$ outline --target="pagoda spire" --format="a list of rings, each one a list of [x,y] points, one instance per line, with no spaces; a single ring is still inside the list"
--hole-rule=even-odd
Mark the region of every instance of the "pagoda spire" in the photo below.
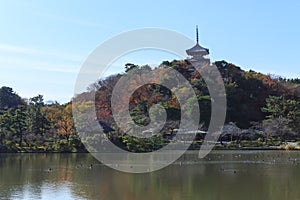
[[[198,29],[198,25],[196,25],[196,40],[197,44],[199,44],[199,40]]]

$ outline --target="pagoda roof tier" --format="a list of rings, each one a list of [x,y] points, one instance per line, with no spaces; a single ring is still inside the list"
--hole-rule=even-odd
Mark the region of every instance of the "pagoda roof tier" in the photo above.
[[[187,50],[186,51],[187,54],[191,56],[195,56],[199,55],[200,56],[204,56],[209,54],[209,49],[205,48],[201,46],[197,43],[195,46]]]

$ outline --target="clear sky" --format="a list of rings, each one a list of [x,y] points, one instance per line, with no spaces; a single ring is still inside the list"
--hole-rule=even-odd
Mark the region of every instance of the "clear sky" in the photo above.
[[[104,41],[117,34],[133,29],[147,27],[154,27],[165,28],[177,31],[191,38],[195,37],[195,25],[199,26],[201,44],[210,49],[210,56],[212,61],[223,60],[236,64],[247,70],[252,69],[256,71],[278,75],[285,77],[300,77],[299,57],[300,49],[300,1],[296,0],[279,1],[275,0],[231,0],[157,1],[117,1],[113,0],[105,1],[83,1],[65,0],[31,1],[0,0],[0,86],[11,86],[20,96],[29,98],[38,94],[43,94],[46,100],[56,100],[61,103],[69,101],[73,97],[74,84],[81,65],[92,50]],[[161,59],[173,59],[177,57],[166,54],[158,57],[140,54],[133,54],[124,60],[144,64],[148,62],[160,64]]]

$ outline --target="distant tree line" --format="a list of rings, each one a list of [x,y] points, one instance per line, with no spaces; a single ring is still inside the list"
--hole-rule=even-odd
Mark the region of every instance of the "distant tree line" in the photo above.
[[[235,139],[236,143],[242,144],[244,140],[255,140],[273,144],[272,141],[278,141],[277,145],[286,141],[300,141],[300,90],[299,79],[287,79],[263,74],[252,70],[244,71],[239,67],[225,61],[214,62],[221,74],[226,89],[227,107],[226,124],[235,124],[236,128],[231,130],[242,130],[230,136],[231,141]],[[168,143],[170,135],[173,129],[179,128],[181,115],[181,108],[177,98],[174,94],[174,90],[186,91],[186,87],[173,88],[173,91],[159,84],[147,84],[137,89],[132,95],[129,102],[130,114],[134,122],[142,126],[150,123],[150,108],[153,104],[159,104],[165,108],[167,115],[167,122],[159,133],[154,132],[152,137],[142,139],[131,136],[121,130],[116,124],[112,115],[111,104],[111,98],[114,87],[120,78],[131,73],[154,72],[154,79],[158,77],[161,70],[165,68],[171,68],[181,73],[194,89],[200,109],[200,117],[199,126],[203,130],[207,130],[211,115],[211,97],[205,81],[198,71],[186,60],[175,60],[170,62],[166,60],[154,70],[148,65],[141,66],[130,63],[126,64],[124,73],[110,76],[91,84],[87,91],[76,96],[76,102],[81,102],[83,106],[92,103],[88,100],[92,100],[95,92],[95,104],[97,116],[100,123],[108,127],[107,138],[123,149],[135,152],[148,152],[160,148]],[[86,150],[77,134],[72,117],[72,102],[64,104],[55,103],[45,104],[42,95],[38,95],[27,100],[23,99],[10,88],[5,86],[0,89],[0,152],[8,151],[29,152],[85,152]],[[188,115],[193,118],[194,108],[190,103],[190,98],[184,106],[189,110]],[[173,77],[165,73],[160,83],[171,82]],[[195,144],[201,144],[202,136],[196,136]],[[129,103],[121,96],[118,100],[123,103]],[[248,132],[253,133],[251,137],[240,134]],[[127,84],[136,85],[135,79]],[[154,108],[151,112],[160,112]],[[135,78],[143,79],[142,75]],[[205,80],[214,82],[220,80]]]
[[[84,147],[81,143],[75,131],[72,116],[71,103],[61,105],[57,103],[45,104],[42,95],[38,95],[27,100],[23,99],[14,92],[12,88],[3,86],[5,87],[0,88],[0,152],[76,152],[85,151]]]

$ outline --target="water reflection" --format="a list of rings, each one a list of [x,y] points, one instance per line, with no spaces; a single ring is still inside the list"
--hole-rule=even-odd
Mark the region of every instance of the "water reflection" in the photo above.
[[[88,154],[0,154],[0,199],[93,199],[126,200],[143,199],[147,200],[160,199],[170,199],[174,200],[193,199],[300,199],[299,185],[300,181],[300,157],[298,152],[275,151],[264,152],[256,151],[237,151],[213,152],[203,159],[197,159],[198,152],[189,151],[182,158],[163,170],[146,174],[128,174],[116,171],[102,165]]]

